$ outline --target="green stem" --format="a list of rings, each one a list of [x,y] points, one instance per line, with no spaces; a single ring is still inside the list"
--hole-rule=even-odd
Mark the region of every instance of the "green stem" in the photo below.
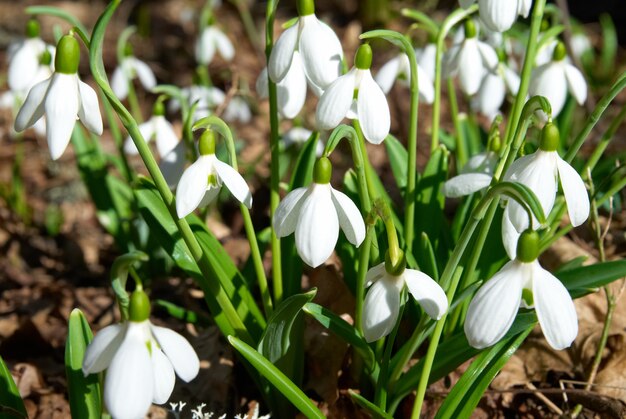
[[[140,105],[138,100],[134,86],[133,80],[131,78],[128,82],[128,93],[127,97],[133,118],[139,123],[143,122],[143,118]]]
[[[389,376],[388,383],[389,387],[393,388],[393,386],[400,377],[405,367],[412,357],[415,352],[423,342],[425,337],[424,333],[425,327],[428,321],[428,316],[423,315],[411,336],[396,356],[398,357],[394,368]]]
[[[467,162],[468,156],[465,137],[465,133],[460,123],[459,117],[457,96],[453,81],[450,77],[447,81],[448,85],[448,90],[450,105],[450,109],[452,118],[456,133],[456,154],[455,152],[456,159],[457,173]]]
[[[204,64],[199,64],[196,68],[196,73],[198,77],[201,86],[210,87],[212,86],[210,75],[208,71],[208,66]]]
[[[602,137],[595,149],[585,164],[581,172],[584,178],[587,175],[588,171],[592,171],[595,167],[614,136],[626,117],[626,103],[622,108],[619,113],[611,122],[610,126]]]
[[[406,251],[412,255],[412,251],[414,238],[414,225],[416,200],[417,160],[418,111],[419,105],[418,71],[416,58],[414,48],[409,44],[409,48],[405,48],[410,64],[410,93],[411,97],[410,112],[409,116],[410,120],[407,149],[408,153],[407,187],[405,195],[405,208],[404,231]]]

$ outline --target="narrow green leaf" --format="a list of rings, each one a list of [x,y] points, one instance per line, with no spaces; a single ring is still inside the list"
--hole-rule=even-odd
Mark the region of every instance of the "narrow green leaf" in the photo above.
[[[578,293],[584,290],[590,290],[599,288],[621,278],[626,277],[626,260],[618,260],[586,266],[583,266],[571,269],[555,272],[555,276],[562,281],[565,287],[572,293],[576,292],[579,297]]]
[[[293,191],[294,189],[307,186],[312,182],[313,168],[315,164],[316,158],[317,145],[319,140],[319,132],[313,132],[301,150],[298,156],[290,182],[289,191]]]
[[[16,385],[8,368],[0,356],[0,390],[0,417],[3,418],[28,418],[27,413],[24,405]]]
[[[211,325],[210,319],[205,315],[179,306],[166,300],[158,299],[153,301],[154,306],[163,308],[170,316],[184,322],[194,324],[198,324],[203,326],[207,326]]]
[[[231,344],[255,369],[281,392],[288,400],[308,418],[319,418],[321,419],[325,417],[306,395],[294,383],[269,361],[253,348],[234,336],[229,336],[228,339]]]
[[[369,413],[373,418],[378,419],[392,419],[393,417],[382,410],[377,406],[373,403],[366,399],[362,396],[352,390],[348,390],[350,396],[355,402]]]
[[[389,135],[384,141],[393,175],[399,188],[403,191],[406,187],[408,158],[408,153],[405,147],[398,139],[391,135]]]
[[[65,365],[68,384],[68,389],[70,406],[72,417],[79,418],[99,418],[102,412],[102,405],[100,383],[100,374],[92,374],[85,376],[82,370],[82,365],[86,349],[93,337],[92,332],[87,321],[82,312],[78,309],[74,309],[70,315],[68,325],[68,335],[65,348]]]

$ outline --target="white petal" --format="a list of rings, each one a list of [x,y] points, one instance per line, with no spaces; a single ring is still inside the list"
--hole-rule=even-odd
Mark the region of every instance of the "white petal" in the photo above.
[[[365,226],[362,215],[357,207],[349,197],[341,192],[336,190],[331,187],[331,192],[333,203],[337,212],[339,224],[349,242],[358,247],[364,240],[366,232]]]
[[[590,210],[590,204],[586,188],[584,183],[580,176],[569,164],[559,157],[557,157],[557,166],[560,180],[563,190],[571,223],[575,227],[579,226],[587,220]]]
[[[146,414],[151,404],[153,396],[154,378],[151,359],[146,342],[146,336],[143,330],[144,323],[129,323],[125,338],[113,359],[106,374],[104,389],[104,399],[108,410],[112,417],[119,419],[134,419],[142,417]]]
[[[373,342],[389,334],[393,329],[397,321],[399,311],[400,299],[400,290],[397,284],[398,280],[384,278],[374,283],[367,293],[363,306],[362,327],[364,336],[367,342]]]
[[[148,121],[141,123],[138,127],[140,132],[145,142],[148,142],[152,140],[155,134],[155,125],[152,117]],[[125,141],[124,146],[124,152],[130,155],[136,155],[139,153],[137,148],[132,138],[128,136]]]
[[[518,13],[517,8],[511,6],[511,0],[479,0],[479,10],[481,19],[488,29],[498,32],[503,32],[511,28],[517,17]]]
[[[478,50],[482,59],[483,65],[486,69],[493,70],[498,66],[499,62],[498,56],[495,50],[490,45],[480,41],[477,41]]]
[[[217,49],[224,60],[229,61],[233,59],[235,54],[235,50],[233,45],[230,40],[220,29],[214,28],[215,32],[215,42]]]
[[[295,231],[296,246],[299,254],[305,263],[314,268],[325,262],[331,255],[338,239],[339,229],[338,215],[332,202],[330,184],[321,185],[315,184],[311,187],[311,191],[302,204]]]
[[[124,100],[128,94],[128,85],[129,81],[121,65],[114,70],[111,80],[111,85],[112,89],[115,94],[120,100]]]
[[[537,316],[543,332],[550,346],[558,350],[569,347],[576,337],[578,330],[577,314],[572,300],[567,290],[560,281],[542,267],[535,261],[533,283],[533,297]]]
[[[221,189],[221,184],[218,186],[208,186],[202,198],[202,199],[198,205],[198,208],[202,208],[207,206],[215,200],[219,194],[219,193]]]
[[[587,85],[583,75],[577,68],[572,65],[567,63],[563,63],[565,76],[569,90],[576,100],[578,104],[583,104],[587,97]]]
[[[435,75],[436,53],[437,49],[435,44],[430,43],[420,50],[416,50],[416,57],[418,65],[423,68],[426,73],[431,81],[432,83],[435,79]],[[422,74],[420,73],[420,79]]]
[[[504,65],[500,68],[502,68],[502,72],[505,83],[508,90],[511,94],[515,95],[518,93],[519,87],[521,81],[519,75],[508,67]]]
[[[388,104],[384,93],[378,85],[373,79],[369,70],[363,71],[357,99],[357,105],[359,120],[364,135],[367,140],[374,144],[379,144],[388,136],[390,129],[390,113]]]
[[[213,40],[213,32],[210,26],[204,29],[201,34],[195,46],[195,52],[196,60],[201,64],[207,65],[211,62],[214,56],[216,50],[216,46]]]
[[[69,75],[67,74],[55,73],[49,87],[45,101],[45,109],[47,125],[47,138],[51,156],[54,161],[62,155],[70,141],[71,135],[76,122],[80,104],[78,86],[78,76],[75,74]]]
[[[448,309],[448,300],[446,295],[440,285],[427,275],[420,271],[409,269],[405,269],[403,276],[409,291],[424,310],[431,318],[438,320],[445,314]]]
[[[233,168],[229,165],[216,159],[214,162],[214,167],[217,172],[219,177],[230,191],[234,197],[246,206],[246,207],[251,208],[252,204],[252,196],[248,185],[242,176]]]
[[[174,189],[179,181],[183,173],[186,160],[185,157],[185,145],[183,141],[180,141],[175,148],[162,158],[159,167],[168,185],[172,189]]]
[[[463,167],[460,172],[462,174],[471,173],[475,173],[492,174],[498,161],[498,157],[496,153],[492,152],[481,152],[471,157],[468,161]]]
[[[503,103],[506,95],[506,89],[504,80],[496,74],[489,72],[484,78],[477,96],[476,96],[479,111],[483,114],[489,116],[496,114],[499,110]]]
[[[509,218],[508,212],[506,209],[503,214],[502,221],[502,239],[503,245],[508,256],[512,260],[516,259],[517,253],[517,245],[519,238],[521,235],[512,223]]]
[[[317,127],[320,129],[332,129],[336,127],[346,115],[353,101],[353,95],[355,87],[356,69],[351,70],[351,71],[335,80],[322,95],[318,104],[316,114]]]
[[[256,81],[255,87],[257,94],[259,98],[264,99],[269,96],[269,90],[267,76],[268,78],[267,67],[265,67],[261,72],[258,77]]]
[[[343,56],[343,52],[341,44],[334,31],[326,24],[318,20],[315,15],[308,15],[300,18],[302,22],[302,31],[300,36],[299,49],[307,76],[313,83],[323,89],[327,87],[341,75],[341,64]]]
[[[183,381],[188,382],[195,378],[199,371],[199,360],[195,351],[189,342],[181,335],[169,329],[151,325],[151,329],[154,336],[172,365],[176,373]]]
[[[212,156],[202,156],[195,162],[185,170],[178,184],[176,195],[176,204],[177,214],[179,218],[183,218],[197,208],[203,197],[207,188],[208,182],[208,178],[212,170]]]
[[[42,117],[44,113],[45,99],[52,77],[37,84],[31,88],[25,100],[16,117],[14,127],[16,131],[22,131],[29,127]]]
[[[532,6],[532,0],[518,0],[518,14],[524,17],[524,18],[528,17],[530,10]]]
[[[304,201],[303,198],[308,190],[308,188],[298,188],[287,194],[283,200],[281,201],[274,214],[273,225],[274,228],[278,237],[284,237],[294,232],[295,230],[300,213],[300,209]]]
[[[552,107],[552,116],[555,117],[559,114],[563,107],[567,96],[567,83],[563,68],[559,63],[550,62],[535,69],[532,75],[529,90],[530,96],[538,95],[545,96],[549,101]]]
[[[461,90],[468,95],[473,95],[478,91],[484,72],[482,61],[478,47],[477,40],[473,38],[465,41],[459,52],[458,61],[458,74]]]
[[[100,372],[107,368],[123,340],[125,328],[123,324],[114,324],[104,328],[98,332],[92,341],[86,349],[82,367],[83,373],[86,375]]]
[[[284,78],[292,64],[292,58],[297,46],[300,21],[283,32],[272,49],[268,64],[268,69],[270,77],[275,83],[280,81]]]
[[[172,124],[166,120],[164,116],[153,116],[153,121],[155,132],[156,142],[158,153],[162,158],[171,152],[179,143],[179,138],[174,131]]]
[[[24,40],[22,43],[10,58],[7,82],[11,90],[16,91],[26,90],[32,83],[39,66],[39,56],[45,50],[45,45],[41,39],[35,38]]]
[[[512,261],[507,264],[476,293],[469,306],[464,327],[465,333],[471,346],[480,349],[488,347],[499,341],[511,327],[519,308],[524,280],[523,275],[524,271],[518,261]]]
[[[442,59],[442,73],[443,77],[448,78],[455,76],[458,72],[459,68],[459,61],[461,53],[461,45],[453,45],[450,49],[445,52]]]
[[[365,282],[364,286],[367,287],[371,286],[375,282],[381,279],[386,273],[385,263],[383,262],[369,269],[366,275]]]
[[[94,89],[82,81],[78,80],[78,84],[81,103],[78,112],[79,118],[88,130],[97,135],[102,135],[103,129],[103,123],[100,111],[98,97]]]
[[[403,54],[401,54],[393,58],[383,65],[374,78],[383,91],[384,93],[388,93],[391,89],[395,81],[399,75],[400,65]]]
[[[164,404],[169,398],[173,390],[175,383],[175,374],[171,363],[162,351],[153,345],[151,357],[154,377],[153,397],[152,402],[158,404]]]
[[[300,54],[296,51],[293,55],[291,66],[283,79],[277,85],[277,99],[279,111],[282,117],[289,119],[295,118],[302,108],[305,102],[307,89],[307,82]]]
[[[458,198],[476,192],[489,186],[493,176],[481,173],[468,173],[466,174],[461,174],[452,178],[445,182],[443,189],[443,194],[447,197]]]
[[[418,88],[421,99],[427,104],[432,104],[434,101],[435,92],[434,91],[434,83],[428,72],[424,68],[418,64]]]
[[[145,89],[149,91],[156,86],[156,80],[155,76],[153,72],[147,64],[133,57],[133,67],[140,82]]]

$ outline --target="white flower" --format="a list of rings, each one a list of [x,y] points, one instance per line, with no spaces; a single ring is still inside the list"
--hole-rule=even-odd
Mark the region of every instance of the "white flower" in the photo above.
[[[478,0],[480,18],[487,28],[493,31],[499,32],[503,32],[511,28],[519,15],[527,17],[530,11],[532,4],[532,0]],[[467,8],[477,1],[475,0],[458,0],[463,8]]]
[[[478,154],[470,158],[458,175],[445,182],[443,189],[443,194],[447,197],[458,198],[481,190],[489,186],[492,180],[494,170],[498,161],[498,154],[492,151],[487,151]]]
[[[337,242],[340,227],[344,232],[348,241],[356,246],[360,246],[365,237],[365,225],[362,217],[358,209],[348,196],[334,189],[330,184],[330,171],[325,176],[321,177],[314,175],[314,182],[307,188],[298,188],[289,193],[279,205],[274,215],[273,225],[278,237],[284,237],[295,232],[296,246],[298,253],[305,263],[314,268],[320,265],[330,257]],[[319,166],[326,164],[330,167],[330,162],[325,158],[321,158],[316,164],[316,174]]]
[[[303,127],[294,127],[284,133],[282,137],[283,142],[286,148],[292,147],[297,144],[302,144],[309,140],[313,132]],[[324,150],[324,145],[319,138],[316,147],[316,153],[317,157],[321,156]]]
[[[169,329],[153,325],[149,320],[139,321],[130,321],[105,327],[95,337],[86,350],[82,368],[85,375],[96,373],[108,369],[104,384],[104,400],[110,414],[116,419],[132,419],[144,417],[152,403],[163,404],[169,399],[175,384],[175,373],[183,380],[187,382],[195,378],[199,370],[199,360],[193,348],[185,338]]]
[[[423,48],[419,48],[415,50],[417,62],[421,69],[423,69],[428,76],[430,80],[434,82],[435,78],[436,62],[436,54],[437,48],[436,44],[432,43],[427,43]],[[419,78],[424,73],[418,73]]]
[[[232,122],[238,121],[245,124],[251,121],[252,117],[252,113],[248,104],[246,100],[238,96],[233,96],[230,101],[226,107],[222,116],[225,121]]]
[[[15,131],[22,131],[36,123],[45,113],[47,124],[47,139],[52,159],[56,160],[61,156],[68,144],[77,118],[92,132],[98,135],[102,135],[103,125],[96,93],[90,86],[80,81],[76,72],[78,65],[79,48],[76,40],[70,36],[64,36],[60,41],[55,65],[56,71],[50,78],[38,83],[31,88],[26,99],[15,120]]]
[[[307,81],[304,70],[300,53],[296,50],[293,55],[291,66],[282,80],[276,83],[277,93],[277,106],[281,117],[288,119],[292,119],[296,117],[304,105],[306,97],[307,87]],[[269,97],[268,82],[268,71],[265,67],[256,81],[256,90],[259,97],[263,99]]]
[[[128,94],[129,84],[134,78],[138,78],[145,89],[149,91],[156,86],[156,79],[154,74],[148,65],[142,61],[132,56],[127,56],[114,71],[111,82],[111,86],[113,91],[120,100],[122,100],[126,98]]]
[[[448,308],[448,300],[443,290],[432,278],[420,271],[409,269],[405,269],[402,274],[395,276],[387,272],[384,262],[368,270],[366,278],[366,286],[373,284],[367,293],[363,306],[362,328],[364,336],[367,342],[373,342],[389,334],[394,327],[398,319],[401,292],[406,283],[410,293],[431,318],[438,320],[445,314]]]
[[[223,103],[226,97],[225,93],[220,89],[216,87],[209,87],[198,85],[193,85],[182,89],[181,88],[182,95],[185,100],[190,106],[197,102],[197,104],[193,118],[194,122],[204,117],[209,116],[214,109]],[[181,105],[177,99],[172,99],[170,102],[168,107],[169,111],[174,112],[180,109]]]
[[[38,81],[42,81],[42,77],[37,80],[37,74],[40,70],[42,56],[48,52],[52,58],[46,65],[51,72],[50,64],[54,61],[55,48],[46,44],[39,36],[39,25],[36,20],[32,19],[28,21],[26,28],[27,37],[16,44],[11,44],[8,51],[9,61],[7,78],[7,82],[10,89],[15,92],[24,92],[25,95],[31,87]]]
[[[357,51],[354,68],[333,82],[322,95],[318,104],[316,114],[317,128],[326,130],[335,128],[346,116],[353,119],[358,118],[363,134],[368,141],[375,144],[379,144],[389,135],[390,125],[390,111],[385,95],[380,87],[374,80],[369,69],[371,64],[371,48],[365,43]]]
[[[290,70],[293,63],[294,52],[299,51],[302,59],[303,69],[306,76],[317,87],[324,89],[332,83],[341,73],[341,65],[343,54],[341,43],[332,29],[327,25],[317,19],[313,10],[307,10],[302,12],[296,23],[285,31],[280,37],[272,49],[268,64],[269,75],[273,81],[277,83],[283,80]]]
[[[202,30],[202,32],[195,45],[195,52],[196,60],[201,64],[207,65],[212,61],[216,51],[218,51],[224,60],[231,61],[236,53],[233,45],[227,36],[217,27],[213,25],[209,25]]]
[[[159,155],[162,158],[171,152],[176,147],[179,142],[179,138],[174,131],[172,124],[167,120],[163,114],[154,114],[149,120],[139,125],[139,130],[147,143],[154,139],[156,140],[156,144]],[[131,137],[130,136],[125,139],[124,150],[127,154],[135,155],[139,153]]]
[[[478,93],[471,104],[481,113],[486,116],[492,121],[498,113],[505,99],[507,91],[512,95],[516,95],[518,91],[520,82],[519,76],[504,63],[499,63],[494,71],[488,71],[483,79]]]
[[[410,65],[408,55],[401,53],[389,61],[380,69],[375,78],[376,82],[380,85],[384,93],[388,93],[391,89],[396,79],[400,80],[404,85],[409,86],[411,77],[410,72]],[[434,90],[433,81],[425,70],[417,63],[418,87],[420,98],[426,103],[431,105],[434,100]]]
[[[537,260],[527,263],[517,260],[509,262],[480,289],[469,305],[464,327],[466,335],[471,346],[480,349],[488,347],[502,339],[513,323],[519,307],[530,308],[534,306],[543,332],[550,346],[558,350],[569,347],[577,335],[578,329],[577,315],[570,295],[562,283],[549,272],[542,268]],[[524,291],[532,293],[532,299],[525,298]]]
[[[179,141],[177,145],[168,153],[161,157],[159,167],[170,189],[174,189],[177,185],[184,171],[186,161],[185,150],[186,152],[184,141]]]
[[[565,59],[565,48],[562,43],[559,43],[554,50],[552,61],[538,67],[533,71],[529,88],[529,93],[531,96],[538,95],[545,96],[550,102],[552,109],[552,117],[556,117],[562,109],[565,103],[568,91],[572,94],[577,102],[581,104],[587,99],[587,86],[583,75],[577,68],[569,63]]]

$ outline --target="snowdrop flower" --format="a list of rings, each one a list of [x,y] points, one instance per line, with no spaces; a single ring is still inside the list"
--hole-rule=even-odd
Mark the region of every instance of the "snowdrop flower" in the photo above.
[[[250,209],[252,204],[252,196],[248,186],[242,176],[231,166],[217,159],[215,155],[215,134],[210,130],[206,130],[202,135],[199,142],[199,150],[200,156],[183,174],[178,184],[176,195],[176,206],[178,218],[183,218],[199,206],[206,206],[215,199],[224,183],[234,197]]]
[[[473,95],[479,90],[482,79],[488,71],[495,69],[499,62],[497,54],[491,46],[478,40],[474,22],[469,18],[465,24],[465,39],[452,47],[445,54],[443,62],[443,72],[445,77],[451,77],[458,74],[461,90],[468,95]]]
[[[355,66],[350,71],[333,82],[322,95],[318,104],[316,115],[318,129],[333,129],[346,117],[359,120],[365,139],[374,144],[379,144],[389,135],[390,125],[390,111],[385,95],[380,87],[374,80],[370,71],[372,56],[371,46],[364,44],[358,48],[355,58]]]
[[[298,253],[305,263],[314,268],[319,266],[330,257],[337,242],[340,227],[344,232],[348,241],[358,247],[363,241],[365,237],[365,225],[359,210],[349,197],[333,188],[330,184],[332,169],[331,164],[327,157],[322,157],[316,163],[314,169],[313,183],[307,188],[298,188],[289,193],[279,205],[274,216],[273,225],[278,237],[284,237],[295,232],[296,246]]]
[[[54,53],[54,48],[46,45],[44,41],[39,37],[40,29],[38,22],[34,19],[30,19],[27,24],[26,29],[27,38],[14,47],[10,50],[7,82],[10,89],[15,92],[27,92],[36,82],[37,74],[40,70],[41,58],[45,52],[52,54]]]
[[[204,27],[195,45],[195,55],[197,62],[204,65],[208,65],[213,59],[217,51],[225,61],[230,61],[234,58],[235,52],[234,46],[226,35],[216,26],[210,23],[208,26]]]
[[[153,110],[153,114],[151,118],[145,122],[139,125],[139,130],[147,143],[155,139],[158,152],[161,159],[168,154],[176,147],[179,142],[179,138],[174,131],[172,124],[165,119],[165,110],[161,101],[157,101],[154,106]],[[131,137],[127,136],[124,146],[124,150],[127,154],[134,155],[139,153]]]
[[[438,320],[445,314],[448,308],[448,300],[442,288],[431,278],[422,272],[411,269],[405,269],[406,264],[403,254],[397,268],[392,263],[387,252],[386,261],[370,269],[366,277],[366,286],[371,285],[364,300],[362,321],[361,325],[366,342],[373,342],[386,336],[392,331],[398,320],[399,309],[401,302],[401,292],[406,285],[410,293],[424,310],[429,317]]]
[[[302,59],[304,73],[311,83],[323,90],[332,83],[341,73],[341,65],[343,54],[341,43],[332,29],[316,17],[313,0],[298,0],[297,4],[299,16],[297,22],[282,34],[272,49],[268,64],[269,77],[277,84],[285,78],[293,64],[294,53],[298,51]]]
[[[181,89],[183,97],[187,103],[187,104],[192,105],[197,102],[197,105],[192,119],[195,121],[210,115],[215,108],[219,106],[225,101],[226,95],[222,90],[216,87],[209,87],[198,85],[193,85],[182,89]],[[173,112],[177,111],[182,107],[178,99],[172,99],[169,104],[169,110]]]
[[[294,127],[289,130],[283,134],[282,138],[285,148],[289,148],[297,144],[303,144],[308,141],[312,134],[312,131],[302,127]],[[316,156],[319,157],[321,156],[324,150],[324,145],[320,139],[318,139],[316,147]]]
[[[304,70],[300,53],[296,50],[293,55],[291,66],[282,80],[276,83],[277,93],[277,105],[279,113],[282,118],[291,119],[295,118],[300,112],[305,103],[307,88],[307,81]],[[268,71],[265,67],[256,81],[256,91],[260,98],[264,99],[269,97],[268,76]]]
[[[51,77],[33,86],[15,120],[15,131],[22,131],[36,123],[45,113],[47,124],[47,140],[53,161],[58,159],[67,147],[77,118],[92,132],[98,135],[102,135],[103,127],[97,96],[94,90],[88,85],[79,80],[77,73],[80,55],[78,42],[71,36],[65,35],[59,42],[55,59],[55,72]]]
[[[499,143],[496,149],[491,149],[485,152],[482,152],[470,158],[458,175],[445,182],[443,189],[443,193],[446,197],[457,198],[468,195],[488,187],[491,183],[494,171],[498,161],[497,149],[499,149]]]
[[[560,180],[564,195],[570,220],[574,227],[578,226],[585,222],[589,215],[590,205],[585,185],[579,174],[565,161],[558,155],[557,150],[560,139],[558,129],[553,123],[547,123],[543,129],[539,149],[534,153],[523,157],[515,161],[506,172],[504,180],[522,183],[533,191],[542,207],[546,218],[552,209],[555,201],[558,186],[557,179]],[[503,242],[509,256],[515,255],[515,247],[520,233],[530,227],[539,228],[538,223],[534,216],[530,226],[527,213],[520,204],[513,200],[509,200],[503,218]]]
[[[532,0],[478,0],[480,19],[490,31],[503,32],[511,28],[517,19],[518,15],[527,17],[532,6]],[[466,9],[476,2],[476,0],[458,0],[462,7]]]
[[[251,121],[252,117],[252,113],[250,107],[244,98],[237,96],[233,96],[230,101],[226,107],[222,116],[225,121],[232,122],[238,121],[245,124]]]
[[[559,42],[555,48],[551,61],[536,68],[533,72],[529,89],[530,96],[538,95],[545,96],[549,101],[552,107],[552,116],[555,117],[560,113],[565,103],[568,91],[573,95],[578,104],[582,104],[587,99],[587,86],[583,75],[577,68],[566,61],[566,51],[564,45]]]
[[[380,69],[375,78],[376,82],[380,85],[384,93],[388,93],[391,89],[396,79],[400,80],[406,86],[410,86],[410,65],[408,55],[401,53],[389,61]],[[434,90],[433,81],[425,70],[417,63],[418,87],[420,98],[426,103],[431,105],[434,100]]]
[[[517,258],[509,262],[498,272],[479,290],[470,303],[464,325],[465,333],[471,346],[480,349],[488,347],[500,341],[510,328],[516,316],[519,307],[535,309],[542,330],[550,346],[557,350],[569,347],[578,333],[577,314],[571,297],[564,285],[549,272],[542,268],[537,260],[539,239],[538,234],[532,230],[527,230],[521,235],[517,248]]]
[[[488,71],[482,81],[478,93],[471,104],[481,113],[486,116],[491,120],[495,118],[504,102],[507,92],[515,96],[519,90],[520,78],[515,71],[511,70],[504,62],[500,62],[493,71]]]
[[[132,419],[144,417],[152,403],[163,404],[169,399],[175,384],[175,374],[187,382],[195,378],[199,370],[199,360],[193,348],[185,338],[171,330],[153,325],[149,320],[150,303],[146,294],[141,290],[136,290],[131,294],[129,310],[129,321],[109,326],[101,330],[89,345],[85,353],[82,369],[85,376],[108,369],[104,384],[104,400],[108,411],[114,419]]]
[[[134,57],[130,51],[126,51],[129,53],[121,62],[118,67],[114,70],[111,81],[111,86],[113,91],[120,100],[125,99],[128,95],[129,83],[131,83],[133,79],[138,78],[143,87],[148,91],[152,90],[156,85],[156,78],[153,72],[146,63]]]
[[[423,69],[425,73],[429,77],[431,81],[435,81],[436,53],[437,47],[434,42],[430,42],[423,47],[415,50],[416,54],[416,58],[417,62],[421,69]],[[424,73],[418,73],[419,76]]]

